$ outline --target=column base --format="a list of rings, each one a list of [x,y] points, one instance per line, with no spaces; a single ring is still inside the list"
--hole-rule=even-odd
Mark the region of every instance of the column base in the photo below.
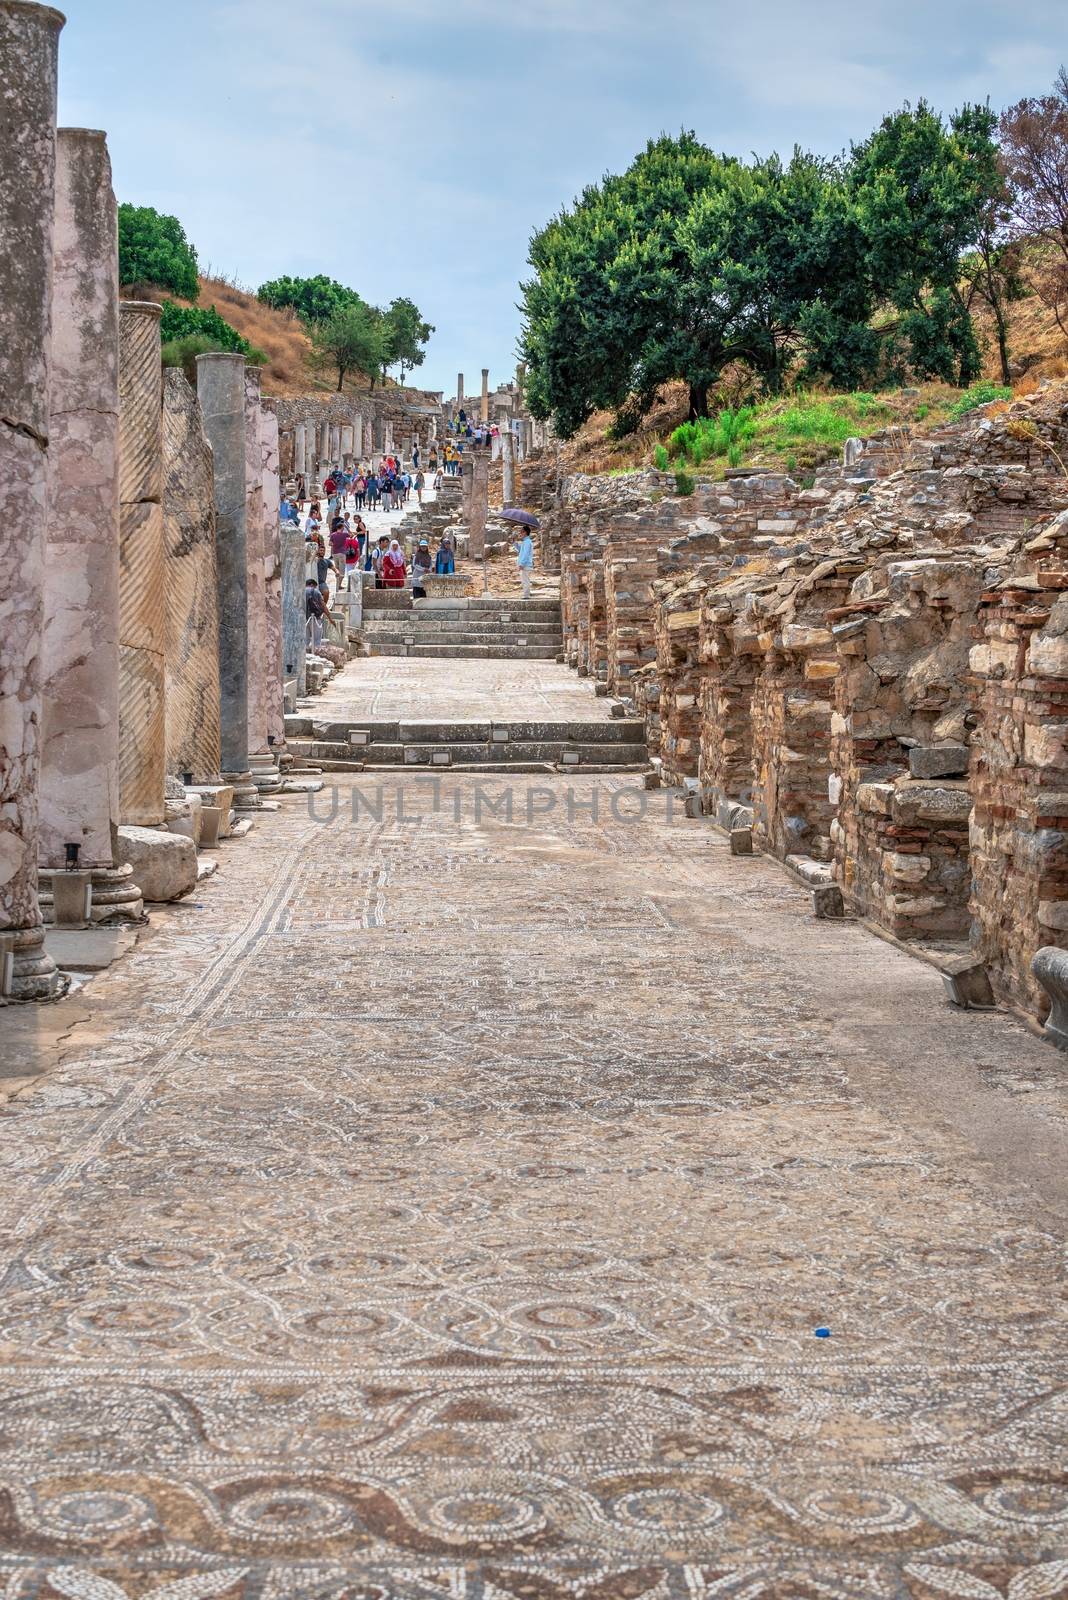
[[[240,773],[223,772],[223,782],[233,789],[233,810],[238,811],[254,810],[261,808],[259,792],[251,772],[247,771]]]
[[[8,930],[0,938],[0,947],[8,943],[12,954],[12,963],[10,985],[3,997],[6,1001],[37,1001],[57,999],[69,992],[70,977],[58,969],[55,962],[45,949],[43,925],[31,928]]]
[[[249,755],[249,767],[252,780],[259,794],[269,794],[277,792],[281,786],[281,779],[274,754],[263,753]]]
[[[133,881],[133,868],[128,863],[120,867],[92,869],[92,895],[90,913],[90,925],[96,925],[119,922],[143,923],[146,919],[140,888]],[[51,925],[54,921],[51,882],[53,875],[61,876],[64,869],[41,868],[39,872],[39,901],[44,922]]]

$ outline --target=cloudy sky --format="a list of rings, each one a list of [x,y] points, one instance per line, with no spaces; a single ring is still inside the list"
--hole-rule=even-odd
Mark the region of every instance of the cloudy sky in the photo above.
[[[625,166],[650,135],[690,127],[710,146],[740,154],[790,149],[795,143],[829,154],[864,136],[886,111],[923,96],[947,111],[964,100],[989,99],[996,108],[1049,86],[1067,49],[1064,0],[901,0],[880,9],[846,0],[511,0],[397,0],[387,6],[337,0],[57,0],[69,18],[61,40],[60,122],[108,130],[118,198],[178,215],[205,266],[254,288],[267,277],[325,272],[378,303],[409,294],[437,329],[417,380],[452,394],[459,369],[473,390],[486,363],[494,383],[513,373],[518,319],[515,304],[530,234],[590,181]]]

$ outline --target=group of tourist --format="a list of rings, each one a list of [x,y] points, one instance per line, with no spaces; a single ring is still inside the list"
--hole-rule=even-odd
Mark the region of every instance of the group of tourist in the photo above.
[[[499,426],[481,422],[472,423],[462,407],[455,418],[449,419],[447,426],[449,432],[470,440],[477,446],[490,445],[493,438],[499,437]]]

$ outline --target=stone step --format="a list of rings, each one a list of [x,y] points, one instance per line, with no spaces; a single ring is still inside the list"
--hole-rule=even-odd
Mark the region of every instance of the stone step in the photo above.
[[[368,614],[363,620],[360,631],[367,637],[401,635],[432,639],[460,636],[471,639],[520,636],[558,639],[563,636],[559,619],[538,618],[529,620],[504,622],[487,616],[484,620],[477,617],[405,614],[403,621],[390,614]]]
[[[454,659],[547,660],[554,661],[563,653],[561,644],[537,644],[517,645],[498,643],[489,644],[477,643],[466,644],[457,642],[447,644],[417,643],[411,645],[375,641],[367,643],[368,656]]]
[[[644,721],[640,718],[615,718],[603,721],[559,721],[543,719],[510,722],[485,720],[469,721],[436,721],[417,719],[378,720],[368,719],[334,720],[304,712],[284,718],[287,749],[293,739],[351,743],[351,734],[366,735],[367,742],[404,743],[464,743],[492,741],[506,745],[513,740],[564,743],[571,741],[609,745],[640,743],[644,738]]]
[[[630,744],[570,741],[473,741],[465,743],[423,742],[374,743],[356,748],[339,741],[297,740],[295,748],[328,771],[334,763],[351,763],[369,768],[396,768],[418,766],[489,768],[518,763],[540,765],[551,764],[583,770],[593,764],[603,770],[644,768],[648,759],[644,742]]]

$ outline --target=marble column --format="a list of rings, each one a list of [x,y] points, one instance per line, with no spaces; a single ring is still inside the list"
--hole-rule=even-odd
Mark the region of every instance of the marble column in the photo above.
[[[480,559],[484,556],[489,494],[489,472],[488,463],[483,455],[479,455],[473,462],[467,522],[469,533],[469,549],[472,556]]]
[[[282,664],[283,682],[292,686],[290,693],[302,697],[306,692],[306,640],[304,535],[289,523],[281,531],[281,589],[283,660]]]
[[[354,427],[350,425],[342,425],[340,432],[340,450],[342,464],[347,468],[351,466],[354,455]]]
[[[480,419],[483,424],[487,423],[489,418],[489,368],[482,368],[482,386],[480,410]]]
[[[329,431],[329,461],[331,468],[340,464],[341,446],[341,430],[339,425],[331,424]]]
[[[515,491],[515,457],[514,438],[510,426],[502,429],[500,437],[503,466],[503,490],[502,507],[506,508],[514,505]]]
[[[266,639],[266,703],[268,739],[274,742],[269,746],[276,760],[284,750],[285,734],[283,698],[283,635],[281,581],[281,542],[279,453],[277,416],[265,407],[260,411],[260,427],[264,512],[263,562],[265,585]]]
[[[247,366],[244,373],[246,448],[246,523],[248,643],[247,690],[249,768],[260,793],[276,790],[279,783],[277,768],[268,743],[268,690],[266,578],[265,574],[266,524],[263,468],[261,376],[259,368]]]
[[[457,374],[457,412],[464,407],[464,376],[462,372]]]
[[[165,819],[165,570],[162,499],[162,387],[160,353],[160,306],[156,303],[123,301],[119,307],[119,472],[120,496],[119,603],[119,797],[121,822],[143,826],[161,826]]]
[[[302,475],[306,473],[305,437],[304,426],[303,422],[298,422],[294,429],[294,474]]]
[[[245,392],[245,360],[239,353],[215,352],[197,356],[197,388],[205,432],[213,451],[213,488],[216,524],[216,553],[219,607],[220,750],[223,780],[233,784],[235,808],[254,809],[261,803],[248,766],[248,611]]]
[[[189,771],[197,785],[220,782],[219,607],[212,452],[205,435],[197,397],[180,369],[168,369],[164,374],[163,403],[163,517],[166,572],[165,726],[167,772],[175,777]]]
[[[105,135],[96,131],[63,129],[57,137],[55,251],[52,287],[52,367],[50,393],[49,496],[44,574],[45,606],[42,687],[40,898],[45,920],[52,921],[52,874],[64,870],[67,843],[80,845],[79,866],[92,874],[91,920],[142,919],[143,903],[129,867],[114,864],[114,829],[118,821],[119,623],[118,310],[116,211]]]
[[[0,971],[6,996],[26,1000],[50,998],[64,991],[67,984],[46,952],[38,893],[38,860],[41,688],[45,538],[48,503],[48,461],[58,36],[64,20],[56,10],[15,0],[0,0],[0,55],[4,64],[3,94],[0,98],[0,401],[0,851]]]

